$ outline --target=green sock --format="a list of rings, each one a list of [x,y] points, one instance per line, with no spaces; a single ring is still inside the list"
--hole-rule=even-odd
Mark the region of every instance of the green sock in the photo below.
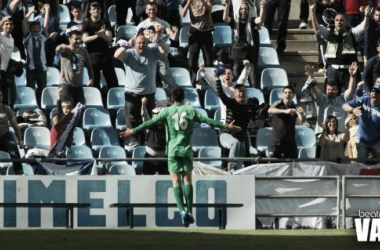
[[[178,207],[180,211],[180,212],[184,211],[184,209],[183,194],[182,187],[180,186],[175,186],[177,187],[173,187],[173,191],[176,202]]]
[[[184,195],[186,199],[187,208],[187,212],[190,213],[192,213],[193,203],[193,185],[189,184],[190,185],[184,185]]]

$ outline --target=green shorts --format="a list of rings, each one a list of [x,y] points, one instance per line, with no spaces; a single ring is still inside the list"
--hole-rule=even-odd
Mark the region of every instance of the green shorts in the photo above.
[[[170,173],[185,173],[189,172],[193,170],[193,158],[191,157],[168,157],[168,169]]]

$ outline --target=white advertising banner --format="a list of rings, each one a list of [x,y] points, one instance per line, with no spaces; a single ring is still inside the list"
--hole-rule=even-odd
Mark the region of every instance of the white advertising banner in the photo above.
[[[4,176],[0,181],[0,203],[90,203],[90,208],[74,208],[74,228],[127,228],[126,208],[111,208],[109,204],[116,203],[175,203],[173,195],[171,180],[169,176],[24,176],[20,177],[14,176]],[[244,207],[236,208],[227,208],[226,229],[255,229],[255,185],[254,176],[193,176],[194,198],[194,203],[241,203]],[[22,208],[0,207],[0,228],[7,229],[18,228],[63,228],[66,224],[66,212],[64,208]],[[134,227],[147,228],[174,228],[183,227],[177,208],[134,208]],[[195,223],[189,227],[207,228],[217,228],[219,220],[217,208],[200,208],[194,207],[193,212]]]

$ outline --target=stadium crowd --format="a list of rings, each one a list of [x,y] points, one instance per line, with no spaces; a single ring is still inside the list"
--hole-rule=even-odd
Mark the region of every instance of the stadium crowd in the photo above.
[[[145,158],[165,157],[165,132],[161,124],[122,139],[119,134],[159,115],[161,111],[172,104],[172,90],[180,86],[185,90],[185,106],[191,106],[204,115],[228,124],[233,122],[242,129],[238,131],[214,130],[205,124],[194,123],[194,136],[207,141],[204,148],[192,147],[194,155],[241,157],[262,156],[281,158],[303,158],[297,136],[305,129],[316,129],[309,139],[315,141],[312,157],[335,162],[347,162],[349,157],[363,161],[370,157],[380,159],[380,13],[377,0],[372,1],[372,9],[365,0],[342,1],[320,0],[301,1],[300,29],[308,28],[310,15],[310,26],[315,32],[320,54],[316,69],[317,73],[325,73],[325,85],[318,88],[313,65],[305,65],[305,72],[308,77],[300,94],[289,84],[268,87],[263,75],[265,70],[272,69],[276,72],[283,69],[278,65],[266,65],[260,53],[261,47],[272,48],[262,45],[263,33],[268,30],[270,38],[276,9],[278,25],[275,58],[285,53],[291,0],[93,0],[80,1],[36,0],[0,0],[0,74],[0,149],[14,159],[25,157],[41,157],[30,153],[23,156],[19,153],[25,147],[26,152],[37,146],[49,151],[60,141],[60,135],[68,133],[69,137],[60,157],[64,158],[77,149],[77,158],[103,157],[102,147],[116,146],[123,149],[123,154],[113,156],[121,158],[139,152]],[[169,174],[164,163],[136,163],[143,174]],[[252,141],[251,132],[260,130],[263,126],[271,128],[266,147],[258,150],[253,149],[260,143]],[[78,102],[86,106],[77,128],[65,132],[76,108]],[[49,139],[47,145],[26,143],[27,138],[36,134]],[[109,137],[108,143],[95,148],[95,136],[104,127],[106,132],[99,138]],[[307,108],[316,104],[316,124],[304,110],[303,102]],[[238,160],[223,167],[229,170],[244,168],[244,163]],[[103,174],[112,172],[110,164],[104,164],[98,171]],[[35,126],[52,129],[47,133],[31,132]],[[13,167],[16,174],[23,174],[21,163],[14,163]],[[184,126],[184,117],[176,117],[178,129]],[[82,147],[91,148],[90,155],[81,154]],[[364,57],[364,67],[360,67],[358,52]],[[215,100],[213,108],[209,104],[210,98]],[[80,133],[84,134],[84,140],[77,139]],[[212,144],[214,137],[221,141]],[[297,96],[302,96],[298,103]]]

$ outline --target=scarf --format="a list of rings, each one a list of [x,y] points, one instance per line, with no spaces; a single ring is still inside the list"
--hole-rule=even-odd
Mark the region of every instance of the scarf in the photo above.
[[[327,40],[328,40],[325,56],[325,58],[336,58],[339,44],[339,32],[335,30],[335,27],[332,31],[331,29],[329,36]],[[357,54],[354,45],[355,42],[352,33],[350,29],[347,29],[342,35],[343,38],[342,43],[342,55],[348,54],[353,55]]]

